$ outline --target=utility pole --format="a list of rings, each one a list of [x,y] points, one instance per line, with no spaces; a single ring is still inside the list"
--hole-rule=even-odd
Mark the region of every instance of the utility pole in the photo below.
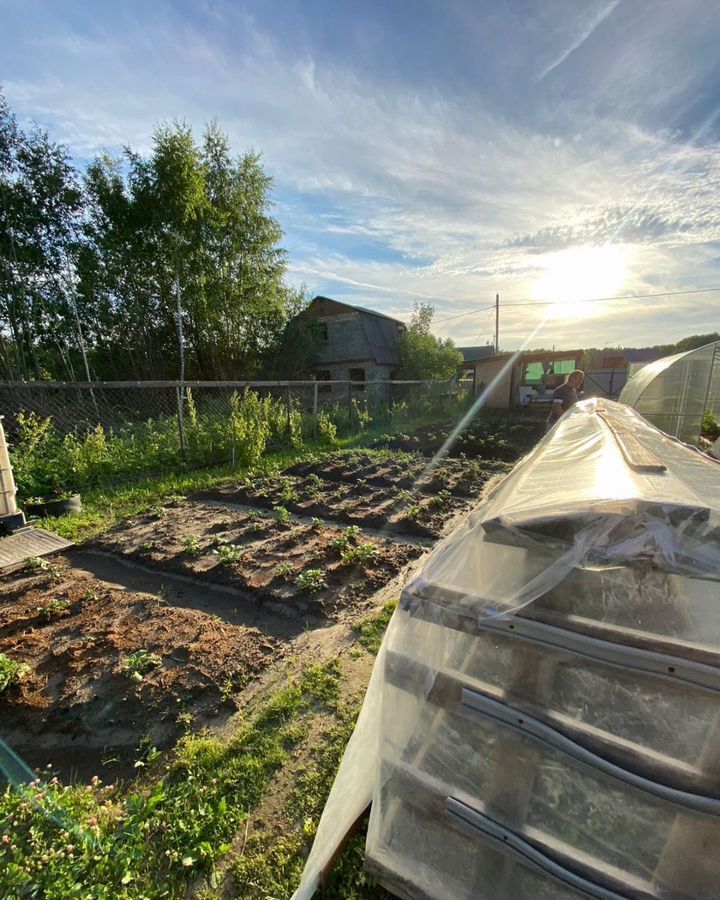
[[[496,294],[495,303],[495,354],[498,356],[499,352],[499,294]]]

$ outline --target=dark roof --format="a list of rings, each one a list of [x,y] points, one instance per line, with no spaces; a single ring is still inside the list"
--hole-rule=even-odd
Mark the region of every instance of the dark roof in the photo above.
[[[468,362],[491,357],[495,355],[495,349],[493,345],[477,345],[479,346],[457,347],[455,348],[462,353],[464,362]]]
[[[329,298],[322,295],[318,295],[311,300],[311,304],[317,301],[324,301],[329,302],[343,306],[349,309],[388,320],[397,324],[405,326],[405,323],[400,320],[394,318],[375,310],[337,300],[333,298]]]
[[[362,318],[363,329],[377,365],[384,365],[399,366],[401,362],[400,355],[397,348],[398,326],[397,321],[383,316],[368,316]]]
[[[340,307],[354,312],[361,313],[360,319],[366,339],[376,365],[399,366],[401,361],[397,346],[398,335],[406,328],[405,323],[379,312],[339,301],[319,295],[314,298],[308,308],[317,307],[321,315],[330,315],[340,311],[333,308]]]

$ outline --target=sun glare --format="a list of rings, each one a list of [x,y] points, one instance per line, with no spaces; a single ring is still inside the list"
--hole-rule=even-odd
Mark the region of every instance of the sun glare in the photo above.
[[[577,247],[545,255],[540,265],[544,271],[535,280],[532,291],[536,300],[555,301],[547,310],[547,318],[587,318],[600,312],[600,306],[586,301],[596,298],[613,296],[621,290],[624,284],[627,270],[627,249],[619,245]]]

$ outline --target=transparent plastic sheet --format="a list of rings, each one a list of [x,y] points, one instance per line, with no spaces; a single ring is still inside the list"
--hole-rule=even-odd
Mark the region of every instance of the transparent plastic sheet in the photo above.
[[[720,471],[715,463],[657,431],[629,408],[608,402],[587,401],[577,405],[428,558],[420,574],[407,587],[381,647],[361,715],[332,789],[296,899],[311,897],[339,842],[364,808],[373,801],[367,847],[369,868],[402,897],[475,897],[485,883],[488,897],[653,896],[656,890],[711,900],[720,876],[719,855],[697,850],[720,842],[719,758],[720,740]],[[618,436],[630,432],[662,466],[634,468]],[[517,852],[472,829],[485,826],[488,809],[492,824],[522,836]],[[516,724],[500,721],[507,698],[545,738],[518,733]],[[469,841],[480,861],[463,865],[452,855]],[[471,824],[450,809],[451,801],[470,811]],[[566,648],[555,642],[560,628],[574,636]],[[556,861],[570,860],[570,876]]]

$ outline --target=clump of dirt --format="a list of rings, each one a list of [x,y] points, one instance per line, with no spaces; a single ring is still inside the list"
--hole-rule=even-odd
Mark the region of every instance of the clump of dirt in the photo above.
[[[50,574],[0,580],[0,652],[29,668],[23,678],[0,694],[0,717],[3,738],[26,758],[43,749],[77,747],[77,753],[135,748],[142,742],[160,748],[172,744],[184,727],[200,726],[230,715],[235,708],[233,696],[281,654],[280,643],[257,630],[233,625],[199,611],[166,606],[162,598],[116,590],[76,570],[53,566]]]

